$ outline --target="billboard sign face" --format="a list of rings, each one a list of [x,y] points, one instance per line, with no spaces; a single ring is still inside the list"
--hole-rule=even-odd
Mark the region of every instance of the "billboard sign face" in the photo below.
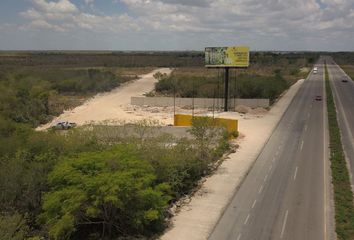
[[[205,63],[206,67],[248,67],[249,65],[249,47],[245,46],[235,46],[233,47],[209,47],[205,48]]]

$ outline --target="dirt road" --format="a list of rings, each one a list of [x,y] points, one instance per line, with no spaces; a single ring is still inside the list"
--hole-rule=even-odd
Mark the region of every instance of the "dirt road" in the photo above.
[[[127,121],[127,122],[139,120],[146,118],[162,121],[164,120],[159,114],[153,113],[143,113],[145,114],[134,113],[134,107],[130,106],[130,98],[133,96],[140,96],[154,89],[154,84],[157,80],[152,76],[157,72],[170,74],[172,70],[168,68],[161,68],[155,70],[148,74],[140,76],[138,80],[123,85],[107,93],[99,94],[85,102],[84,104],[71,110],[66,111],[58,117],[57,117],[50,122],[37,128],[37,130],[43,130],[48,128],[52,125],[59,121],[68,121],[77,123],[79,126],[89,122],[99,122],[108,120],[119,121]]]

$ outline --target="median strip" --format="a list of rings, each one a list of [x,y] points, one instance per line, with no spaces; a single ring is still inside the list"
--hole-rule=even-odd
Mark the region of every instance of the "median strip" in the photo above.
[[[332,182],[334,190],[335,215],[336,227],[336,231],[338,239],[354,239],[354,207],[353,194],[351,190],[350,180],[342,145],[341,136],[337,119],[336,107],[334,101],[329,79],[327,64],[325,64],[325,77],[327,100],[328,117],[330,141],[330,156],[332,176]]]

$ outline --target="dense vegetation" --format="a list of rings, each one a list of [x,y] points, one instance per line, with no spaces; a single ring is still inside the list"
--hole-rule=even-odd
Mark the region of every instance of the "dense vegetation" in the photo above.
[[[0,66],[17,66],[36,67],[40,66],[55,67],[143,67],[204,67],[204,52],[194,51],[196,52],[138,52],[97,52],[95,51],[81,52],[70,51],[66,52],[55,51],[49,52],[12,52],[0,51]],[[319,57],[319,53],[303,52],[294,53],[280,52],[276,53],[270,52],[250,52],[250,61],[252,66],[267,66],[282,65],[285,61],[292,65],[302,59],[311,64]]]
[[[19,66],[29,66],[74,67],[149,67],[169,67],[192,66],[202,66],[204,63],[204,52],[118,52],[98,52],[94,51],[82,52],[68,51],[70,52],[51,51],[53,52],[0,52],[0,66],[16,65]]]
[[[177,96],[191,98],[191,97],[214,98],[224,98],[224,84],[220,79],[194,76],[179,76],[176,74],[172,74],[172,76],[164,76],[158,77],[159,81],[155,88],[158,93],[162,93],[166,95],[172,95],[175,91]],[[283,76],[278,72],[271,76],[252,75],[244,74],[237,75],[237,83],[233,80],[229,86],[230,87],[229,94],[230,97],[247,98],[267,98],[273,101],[285,90],[289,87],[289,83],[285,80]]]
[[[176,139],[168,135],[156,135],[156,129],[143,122],[135,126],[127,138],[127,133],[123,126],[91,126],[66,133],[65,135],[55,132],[42,133],[19,127],[6,140],[0,163],[0,202],[1,212],[0,216],[1,234],[13,237],[8,239],[22,239],[29,236],[42,236],[54,239],[114,239],[118,237],[137,236],[151,236],[163,230],[166,223],[168,205],[191,190],[199,179],[210,171],[213,163],[228,149],[227,138],[223,130],[213,126],[210,119],[199,119],[191,133],[194,139]]]
[[[229,89],[229,97],[250,98],[268,98],[273,101],[285,90],[298,79],[306,77],[315,60],[318,55],[310,53],[304,54],[265,53],[257,52],[251,54],[251,66],[246,70],[231,70]],[[203,67],[185,67],[176,69],[171,76],[164,76],[160,75],[156,76],[160,81],[156,84],[155,90],[157,95],[171,95],[175,94],[179,97],[206,97],[210,98],[215,97],[223,97],[224,89],[223,70],[210,69],[208,70]]]
[[[330,54],[338,65],[353,64],[354,62],[354,52],[334,52],[336,53],[330,53],[329,56]]]
[[[74,106],[79,103],[77,97],[82,97],[89,96],[98,92],[107,91],[132,78],[117,75],[109,71],[94,69],[82,69],[24,68],[16,69],[12,67],[7,68],[0,68],[0,90],[2,93],[0,96],[0,119],[3,118],[19,123],[29,123],[35,126],[41,123],[45,123],[53,116],[57,115],[67,108]]]
[[[326,64],[325,70],[327,101],[328,116],[330,140],[330,155],[332,175],[332,180],[334,191],[335,216],[336,224],[336,230],[338,238],[342,240],[354,239],[354,201],[350,181],[349,174],[343,150],[340,131],[338,124],[335,105],[329,79],[328,70]]]

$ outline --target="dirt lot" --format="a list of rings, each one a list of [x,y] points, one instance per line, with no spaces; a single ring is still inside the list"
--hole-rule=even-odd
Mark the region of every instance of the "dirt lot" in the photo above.
[[[103,94],[99,94],[85,102],[84,104],[71,110],[66,111],[49,123],[38,127],[37,130],[42,130],[47,128],[59,121],[65,121],[74,122],[80,125],[91,122],[114,121],[125,121],[129,122],[149,118],[160,121],[161,123],[166,124],[171,123],[172,117],[165,114],[157,114],[153,111],[150,112],[146,111],[143,113],[130,105],[130,100],[131,96],[142,96],[143,94],[152,90],[156,81],[156,79],[152,76],[157,72],[170,74],[171,69],[165,68],[160,68],[142,76],[136,81],[128,83],[123,86]]]
[[[37,130],[47,129],[58,121],[65,121],[74,122],[80,125],[93,122],[122,122],[133,122],[145,119],[150,119],[158,122],[162,125],[173,124],[173,116],[174,112],[184,114],[191,114],[200,115],[217,116],[223,112],[214,112],[203,109],[188,109],[168,107],[132,106],[129,99],[133,96],[141,96],[145,93],[153,89],[156,80],[153,76],[156,72],[160,72],[169,74],[173,70],[166,68],[161,68],[144,75],[141,75],[139,79],[133,82],[128,83],[123,86],[113,90],[107,93],[99,94],[85,102],[84,104],[73,109],[65,112],[48,123],[37,128]],[[252,109],[240,106],[240,108],[248,113],[247,115],[240,113],[233,113],[233,117],[240,119],[248,119],[257,118],[267,113],[267,111],[263,109]]]

